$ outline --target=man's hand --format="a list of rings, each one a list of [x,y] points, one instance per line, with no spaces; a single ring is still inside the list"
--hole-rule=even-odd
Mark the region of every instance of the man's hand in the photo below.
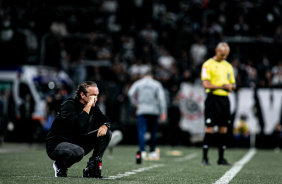
[[[222,86],[223,88],[224,89],[230,92],[230,94],[233,90],[233,84],[225,84]]]
[[[90,111],[93,104],[95,104],[97,100],[97,96],[89,96],[87,104],[86,103],[83,110],[87,113],[89,114]]]
[[[97,134],[97,138],[98,137],[106,135],[108,129],[106,125],[102,125],[98,130]]]
[[[96,103],[97,99],[97,96],[89,96],[89,100],[87,104],[91,106]]]
[[[167,118],[167,114],[163,113],[160,115],[160,122],[165,122]]]

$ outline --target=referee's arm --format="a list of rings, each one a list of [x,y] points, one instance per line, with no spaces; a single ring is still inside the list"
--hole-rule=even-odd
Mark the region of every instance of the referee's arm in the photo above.
[[[226,90],[230,92],[231,92],[236,89],[236,84],[225,84],[220,86],[216,86],[212,84],[209,80],[206,80],[202,81],[202,83],[205,89],[210,89],[212,90],[217,89],[221,89]]]

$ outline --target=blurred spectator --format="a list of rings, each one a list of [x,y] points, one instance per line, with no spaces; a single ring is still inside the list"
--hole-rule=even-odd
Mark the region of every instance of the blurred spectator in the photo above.
[[[257,87],[258,85],[258,79],[257,72],[256,68],[253,67],[253,61],[251,60],[247,60],[249,61],[245,64],[244,64],[243,68],[243,72],[247,73],[246,74],[243,86],[246,87]]]
[[[102,46],[97,49],[97,59],[100,60],[107,60],[111,59],[111,54],[110,50],[106,44],[103,44]]]
[[[12,37],[13,39],[14,34],[14,30],[12,29],[12,25],[11,16],[6,14],[5,13],[2,17],[1,26],[0,24],[1,31],[0,33],[1,37],[0,37],[2,42],[6,42],[11,41]]]
[[[130,80],[134,82],[134,81],[138,80],[142,76],[150,70],[150,66],[148,65],[143,64],[142,60],[141,58],[137,58],[133,64],[128,68],[128,72],[130,77]]]
[[[54,119],[56,116],[60,108],[62,102],[68,98],[68,94],[66,90],[63,88],[58,88],[55,92],[55,94],[46,96],[45,100],[46,102],[45,110],[46,112],[46,120],[43,124],[43,131],[45,137],[47,133],[51,127],[52,124]]]
[[[223,24],[225,21],[223,16],[219,16],[214,19],[216,20],[211,20],[211,22],[208,28],[208,30],[209,34],[214,35],[219,35],[223,33],[223,26],[220,24]]]
[[[272,74],[274,75],[278,72],[282,73],[282,60],[280,60],[282,59],[278,60],[277,64],[272,67]]]
[[[191,70],[187,69],[182,73],[182,75],[180,77],[180,83],[185,82],[183,83],[187,82],[192,83],[194,82],[193,78],[193,74]]]
[[[264,55],[261,62],[257,63],[256,69],[257,67],[258,76],[264,76],[267,71],[267,70],[271,70],[271,66],[272,67],[268,57],[265,55]]]
[[[120,49],[121,57],[122,57],[124,61],[133,61],[135,58],[135,40],[132,36],[126,35],[122,35],[121,38],[121,45]]]
[[[180,56],[177,60],[178,60],[177,65],[178,65],[177,68],[179,69],[180,73],[184,72],[187,69],[192,69],[192,67],[193,67],[190,59],[189,58],[189,54],[187,50],[183,49],[182,50]]]
[[[152,44],[152,45],[156,45],[157,43],[157,41],[159,36],[158,32],[154,29],[152,23],[147,23],[145,28],[140,31],[140,35],[143,40]]]
[[[63,41],[60,41],[59,45],[60,49],[60,63],[61,69],[67,73],[69,76],[71,73],[71,57],[69,53],[67,52],[65,44]]]
[[[56,20],[51,23],[50,30],[53,35],[58,36],[66,36],[68,33],[67,28],[65,22],[63,22],[63,20],[58,19]]]
[[[86,60],[85,52],[86,51],[82,49],[80,52],[80,55],[77,61],[75,62],[74,63],[73,68],[73,72],[74,72],[72,76],[71,76],[73,80],[76,85],[80,84],[86,80],[87,76],[87,71],[86,67],[83,62]]]
[[[53,110],[55,111],[55,115],[59,110],[62,102],[68,98],[69,98],[67,91],[62,87],[60,89],[59,87],[53,96],[52,98],[52,102]]]
[[[118,8],[118,2],[115,0],[105,0],[103,1],[102,2],[101,7],[101,11],[107,13],[112,14],[116,13],[116,12]]]
[[[247,87],[257,87],[258,85],[258,81],[257,70],[254,68],[250,68],[248,75],[247,82]]]
[[[235,147],[249,147],[250,145],[250,136],[249,127],[247,119],[247,116],[245,114],[241,114],[239,120],[236,122],[235,123],[233,131],[234,136],[235,140]]]
[[[168,50],[164,48],[165,49],[161,49],[160,52],[160,56],[158,58],[158,63],[160,66],[160,67],[165,69],[169,71],[173,70],[172,69],[176,64],[175,58],[171,55],[170,51],[168,51]]]
[[[234,35],[235,36],[248,36],[249,32],[249,28],[250,29],[248,24],[245,22],[245,18],[244,15],[240,14],[238,17],[238,19],[236,23],[235,23],[233,27]]]
[[[272,67],[272,71],[271,71],[273,76],[272,79],[272,81],[273,87],[277,88],[281,88],[282,86],[282,60],[279,60],[277,63],[277,65],[275,65]]]
[[[167,8],[166,5],[161,2],[161,0],[153,0],[152,9],[153,13],[152,11],[152,16],[154,21],[158,21],[162,16],[162,15],[166,13]]]
[[[26,37],[27,54],[27,62],[30,63],[36,63],[37,59],[38,61],[37,54],[39,47],[38,39],[36,34],[33,29],[26,29],[24,32],[24,33]]]
[[[272,137],[273,145],[275,149],[276,150],[280,150],[282,147],[282,128],[280,123],[277,123],[275,126],[274,131],[273,129]]]
[[[160,81],[165,87],[167,83],[170,80],[171,76],[171,71],[165,68],[161,65],[158,65],[155,69],[155,76],[156,80]]]
[[[279,69],[274,75],[271,82],[272,82],[273,87],[278,88],[282,88],[282,73]]]
[[[271,70],[269,69],[268,70],[267,69],[263,75],[262,77],[261,75],[261,80],[259,82],[259,87],[267,88],[271,88],[273,87],[272,78]]]
[[[163,18],[166,18],[162,20],[161,20],[163,25],[160,25],[166,29],[164,30],[170,31],[168,32],[172,33],[170,32],[178,29],[178,25],[179,17],[177,13],[176,15],[176,13],[172,11],[170,11],[166,12],[163,16]]]
[[[114,14],[112,15],[110,15],[107,22],[108,22],[107,26],[107,30],[108,29],[110,33],[117,33],[121,31],[122,27],[117,20],[117,16]]]
[[[199,68],[203,63],[206,59],[207,53],[207,48],[205,44],[205,38],[203,37],[197,36],[196,41],[194,44],[192,44],[190,51],[191,56],[193,65],[196,67],[194,68]]]

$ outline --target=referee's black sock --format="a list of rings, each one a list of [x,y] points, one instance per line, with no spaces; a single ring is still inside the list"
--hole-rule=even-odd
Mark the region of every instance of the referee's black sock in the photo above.
[[[219,133],[218,136],[218,149],[219,157],[220,161],[222,159],[224,159],[224,152],[226,148],[226,144],[227,134],[223,134]]]
[[[203,141],[203,159],[207,160],[209,158],[207,158],[209,146],[210,146],[212,135],[211,133],[206,133]]]

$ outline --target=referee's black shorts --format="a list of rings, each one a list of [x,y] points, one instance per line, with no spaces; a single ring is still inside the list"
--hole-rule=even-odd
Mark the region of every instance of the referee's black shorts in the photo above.
[[[216,126],[228,126],[231,121],[230,118],[230,104],[228,96],[222,96],[214,95],[210,93],[209,92],[205,101],[205,125],[211,127],[218,125]]]

